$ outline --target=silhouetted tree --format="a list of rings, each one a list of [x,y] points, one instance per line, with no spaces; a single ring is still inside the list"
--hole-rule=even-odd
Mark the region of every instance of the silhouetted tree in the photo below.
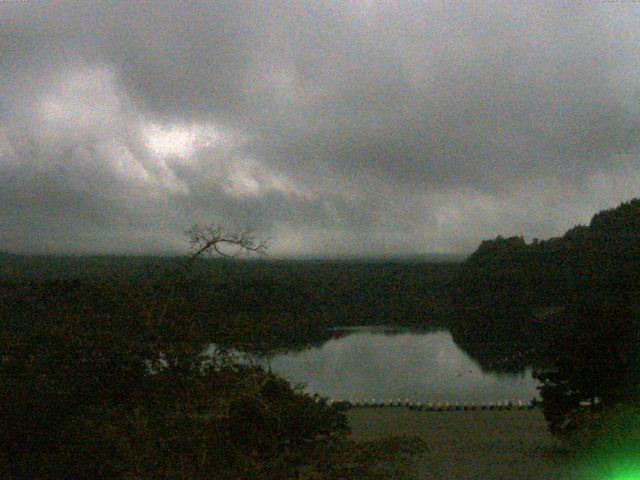
[[[574,306],[582,304],[600,305],[605,309],[624,305],[640,294],[640,199],[634,199],[615,208],[596,213],[588,226],[577,226],[569,230],[561,237],[526,244],[522,237],[502,238],[482,242],[478,249],[461,265],[452,281],[450,290],[451,324],[461,344],[470,346],[496,340],[515,344],[516,351],[526,345],[540,347],[548,335],[553,335],[555,323],[568,321],[568,317],[581,316]],[[550,313],[563,310],[567,312],[565,317],[551,317]]]
[[[239,363],[222,350],[211,356],[203,356],[203,336],[198,330],[197,310],[188,315],[179,314],[188,300],[175,294],[177,286],[188,274],[188,269],[160,282],[120,281],[112,285],[63,282],[28,286],[15,297],[17,305],[0,307],[0,474],[6,479],[179,479],[288,478],[296,476],[296,467],[308,461],[315,446],[347,432],[347,422],[339,407],[328,405],[325,400],[296,391],[285,381],[255,365]],[[265,247],[249,234],[225,236],[217,229],[194,228],[191,239],[194,250],[187,263],[192,266],[199,256],[230,246],[239,251],[262,251]]]
[[[536,373],[537,378],[543,383],[540,389],[544,414],[552,433],[563,436],[580,429],[585,412],[598,412],[618,404],[635,404],[640,398],[640,379],[638,375],[640,364],[640,339],[638,311],[626,298],[609,298],[606,302],[596,303],[592,300],[570,307],[555,318],[557,325],[547,352],[551,366]]]

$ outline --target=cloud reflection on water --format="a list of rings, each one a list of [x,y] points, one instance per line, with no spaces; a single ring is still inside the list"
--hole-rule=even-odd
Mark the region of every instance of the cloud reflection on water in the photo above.
[[[537,381],[532,378],[530,368],[519,374],[499,374],[486,372],[454,343],[450,333],[446,331],[428,332],[402,332],[391,335],[382,331],[360,329],[348,335],[332,339],[321,345],[301,352],[289,352],[272,356],[269,361],[271,368],[292,382],[305,384],[307,391],[338,399],[408,399],[416,401],[475,403],[484,403],[508,400],[519,400],[528,401],[537,396]]]

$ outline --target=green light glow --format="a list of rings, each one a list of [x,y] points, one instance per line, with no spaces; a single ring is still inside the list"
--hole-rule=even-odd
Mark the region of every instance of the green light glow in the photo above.
[[[610,473],[609,475],[601,476],[602,480],[640,480],[640,464],[635,457],[632,461],[619,460],[614,463],[616,464],[611,464]]]
[[[614,467],[613,471],[613,475],[610,480],[640,480],[640,466],[635,462],[632,464],[624,464]]]
[[[614,476],[610,477],[610,480],[640,480],[640,473],[637,469],[633,471],[614,474]]]
[[[640,480],[640,405],[630,404],[620,404],[594,416],[593,426],[597,427],[583,433],[580,457],[573,473],[579,475],[570,478],[578,480]]]

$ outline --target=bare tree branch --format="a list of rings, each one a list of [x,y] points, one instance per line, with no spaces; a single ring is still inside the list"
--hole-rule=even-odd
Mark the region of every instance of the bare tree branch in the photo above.
[[[215,254],[224,257],[235,257],[243,253],[255,253],[265,255],[268,246],[268,242],[264,240],[258,240],[255,234],[250,230],[240,230],[234,233],[224,233],[222,227],[213,225],[204,227],[195,225],[186,232],[190,239],[191,248],[191,252],[187,261],[187,267],[191,267],[196,260],[203,255],[211,256]],[[229,247],[236,250],[231,255],[224,249]]]

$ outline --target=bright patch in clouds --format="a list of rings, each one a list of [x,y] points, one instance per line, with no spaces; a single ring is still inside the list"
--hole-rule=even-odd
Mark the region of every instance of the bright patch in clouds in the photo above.
[[[68,70],[63,70],[54,77],[48,89],[38,96],[36,117],[39,121],[39,132],[45,141],[64,142],[80,142],[112,136],[116,132],[125,112],[121,94],[118,90],[114,72],[110,68],[103,66],[81,66]]]
[[[279,192],[288,196],[307,196],[302,188],[297,186],[285,176],[277,172],[272,171],[255,160],[251,159],[244,159],[226,165],[226,175],[223,188],[225,192],[236,197],[255,197],[261,194],[271,191]]]
[[[244,148],[247,139],[241,134],[224,129],[212,123],[200,124],[165,125],[157,123],[151,123],[142,128],[142,135],[145,146],[158,163],[171,170],[170,165],[181,164],[202,169],[205,176],[214,179],[225,193],[237,199],[245,197],[257,197],[267,192],[274,191],[287,195],[304,196],[304,190],[297,186],[283,174],[273,171],[257,159],[251,158]],[[187,188],[184,184],[180,190]],[[174,182],[178,182],[174,175]]]
[[[180,127],[167,128],[157,125],[152,125],[144,130],[144,134],[147,146],[154,154],[162,157],[171,156],[175,156],[183,158],[190,156],[193,152],[193,146],[195,133],[186,128]]]
[[[1,9],[0,82],[0,216],[5,250],[92,251],[161,250],[155,239],[170,239],[193,223],[232,219],[239,224],[255,226],[274,239],[272,250],[294,254],[353,254],[473,251],[481,240],[500,234],[544,238],[561,233],[599,211],[637,195],[640,182],[639,22],[622,3],[582,2],[580,6],[534,2],[447,2],[383,0],[241,2],[243,9],[229,8],[228,2],[96,2],[11,2]],[[28,239],[52,238],[45,248]]]
[[[153,123],[143,128],[143,135],[147,148],[155,155],[161,157],[177,157],[181,159],[188,159],[198,150],[205,148],[213,148],[228,145],[237,141],[237,135],[233,135],[212,124],[200,125],[196,124],[190,125],[164,125]]]

